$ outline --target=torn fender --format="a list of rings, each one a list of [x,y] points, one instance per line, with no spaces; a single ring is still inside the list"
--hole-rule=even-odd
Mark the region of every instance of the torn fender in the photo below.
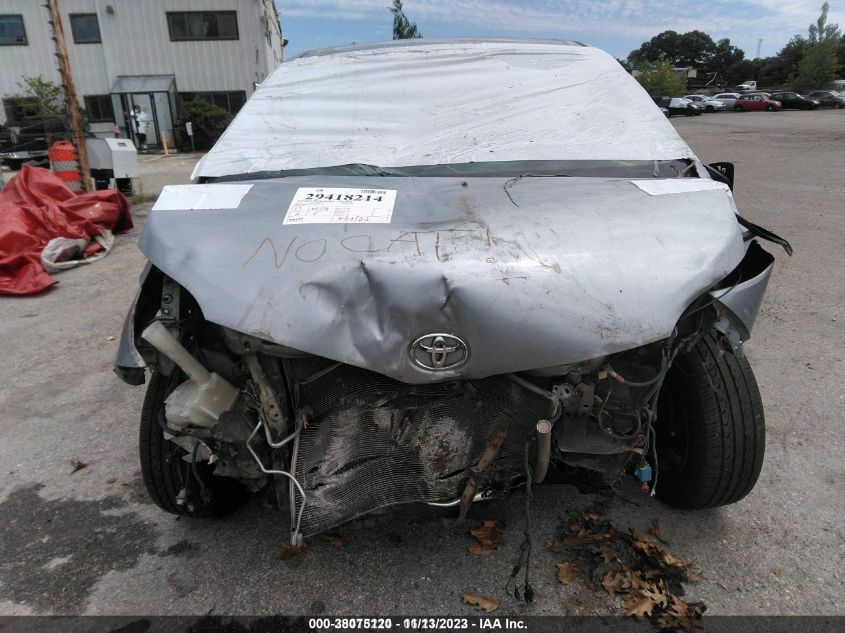
[[[734,272],[736,279],[731,285],[710,292],[720,312],[727,317],[729,323],[724,326],[737,333],[729,338],[744,341],[749,339],[763,300],[774,264],[774,257],[754,241],[750,243],[745,256]]]
[[[728,187],[707,179],[644,180],[589,178],[385,178],[313,176],[254,182],[224,209],[214,202],[230,195],[225,184],[209,184],[203,196],[187,196],[184,207],[152,210],[139,245],[152,264],[193,293],[207,320],[261,339],[381,373],[405,382],[418,383],[487,376],[565,364],[622,351],[669,336],[684,308],[735,269],[746,250]],[[397,191],[389,223],[283,224],[288,207],[300,187],[376,188]],[[433,372],[415,364],[408,353],[412,341],[437,331],[460,337],[469,347],[469,357],[461,367]]]
[[[162,274],[148,263],[139,277],[139,288],[125,319],[120,338],[114,369],[115,373],[126,383],[135,386],[144,384],[145,380],[144,370],[148,365],[137,349],[135,342],[140,333],[139,324],[142,327],[155,316],[160,303]]]

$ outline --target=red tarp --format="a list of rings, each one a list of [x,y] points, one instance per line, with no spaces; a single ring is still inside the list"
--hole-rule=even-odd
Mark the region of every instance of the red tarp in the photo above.
[[[133,227],[128,200],[117,190],[105,190],[82,194],[73,193],[55,174],[46,169],[25,165],[0,193],[0,294],[21,295],[36,294],[57,283],[43,268],[40,259],[42,250],[51,239],[61,237],[90,240],[106,229],[121,233]],[[95,244],[84,252],[86,256],[100,249],[99,245]]]

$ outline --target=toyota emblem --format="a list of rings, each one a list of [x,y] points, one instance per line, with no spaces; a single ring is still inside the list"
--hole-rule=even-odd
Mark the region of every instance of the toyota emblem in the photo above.
[[[423,335],[412,343],[410,349],[410,356],[414,363],[424,369],[434,371],[444,371],[462,366],[467,360],[469,356],[469,349],[465,342],[453,335],[440,333]]]

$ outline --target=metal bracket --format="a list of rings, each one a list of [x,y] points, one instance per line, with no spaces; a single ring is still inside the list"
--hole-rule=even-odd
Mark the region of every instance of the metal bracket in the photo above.
[[[269,426],[284,436],[286,430],[281,408],[277,397],[267,378],[266,374],[256,354],[246,354],[244,358],[254,383],[258,391],[258,395],[264,414]],[[271,447],[276,448],[272,441],[268,441]]]
[[[180,301],[180,285],[167,276],[163,276],[159,319],[171,332],[178,339],[179,337]],[[162,373],[166,376],[170,376],[175,368],[174,362],[163,354],[158,354],[158,365]]]

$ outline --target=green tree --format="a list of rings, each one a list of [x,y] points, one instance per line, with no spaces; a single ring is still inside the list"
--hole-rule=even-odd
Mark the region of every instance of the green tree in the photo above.
[[[718,41],[715,45],[713,54],[707,64],[706,71],[718,73],[724,77],[728,68],[740,62],[745,59],[745,55],[744,51],[731,44],[730,39],[724,38]]]
[[[826,88],[830,86],[835,78],[839,65],[837,54],[842,35],[838,24],[827,24],[829,6],[826,1],[822,6],[820,15],[816,23],[810,25],[804,51],[792,83],[795,89]]]
[[[803,58],[808,43],[806,38],[800,35],[795,35],[790,40],[779,52],[776,56],[765,60],[764,71],[766,76],[759,78],[768,85],[784,85],[797,75],[799,66]]]
[[[837,48],[837,61],[839,65],[839,69],[837,72],[838,78],[845,78],[845,34],[840,39],[839,44]]]
[[[639,49],[631,52],[628,57],[628,61],[635,65],[641,62],[656,62],[662,58],[676,66],[685,66],[702,67],[708,65],[719,48],[709,35],[701,31],[696,30],[681,34],[669,29],[657,35],[641,45]]]
[[[686,82],[674,72],[672,63],[665,59],[660,59],[655,62],[640,61],[635,68],[635,77],[647,92],[653,96],[673,96],[682,95],[686,90]]]
[[[725,73],[725,78],[729,87],[732,87],[748,80],[757,80],[762,87],[760,76],[761,70],[764,65],[764,60],[756,59],[752,60],[744,59],[728,67]]]
[[[63,89],[60,85],[44,79],[41,75],[36,76],[25,76],[16,84],[23,91],[16,96],[20,101],[24,116],[38,115],[42,116],[59,115],[64,115],[66,111]]]
[[[193,100],[182,102],[180,114],[183,121],[190,121],[193,126],[195,147],[199,149],[208,149],[214,144],[229,124],[233,117],[227,110],[199,97],[194,97]],[[183,139],[183,144],[187,144],[189,139]]]
[[[393,40],[406,39],[422,38],[422,34],[418,32],[416,24],[409,21],[404,13],[402,0],[393,0],[393,6],[388,8],[393,16]]]
[[[624,59],[616,58],[615,58],[618,63],[627,71],[631,71],[633,67],[630,62]]]
[[[651,38],[649,41],[642,43],[640,47],[629,54],[627,60],[636,67],[643,62],[654,62],[662,58],[673,61],[678,56],[680,48],[680,40],[681,36],[676,32],[672,30],[667,30]]]
[[[710,64],[717,49],[717,45],[708,34],[698,30],[694,30],[689,32],[682,34],[680,38],[680,48],[679,53],[674,62],[677,66],[706,67]]]

